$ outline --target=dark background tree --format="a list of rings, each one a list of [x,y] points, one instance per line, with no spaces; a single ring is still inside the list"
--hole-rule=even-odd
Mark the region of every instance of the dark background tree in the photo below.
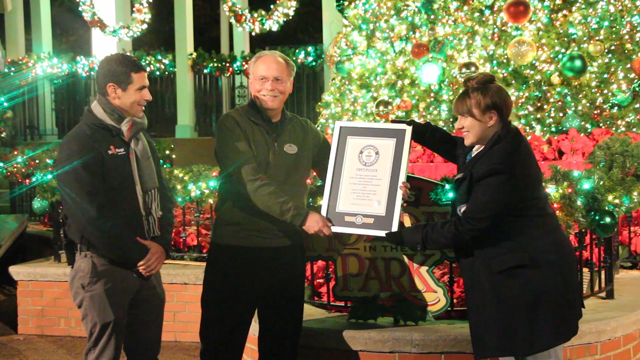
[[[278,46],[298,46],[322,43],[321,0],[299,0],[299,5],[292,19],[286,21],[278,31],[250,36],[251,51]],[[51,0],[52,8],[53,45],[55,54],[91,55],[91,41],[90,28],[81,16],[76,0]],[[147,30],[140,37],[133,39],[133,50],[142,50],[148,52],[156,50],[174,51],[174,0],[154,0],[151,4],[151,21]],[[208,52],[220,52],[220,2],[216,0],[194,0],[194,43],[195,49],[201,48]],[[29,0],[24,0],[27,52],[31,52],[31,40]],[[252,11],[260,9],[269,10],[270,5],[275,4],[275,0],[249,0],[249,6]],[[0,37],[4,46],[6,45],[5,38],[4,15],[0,15]]]

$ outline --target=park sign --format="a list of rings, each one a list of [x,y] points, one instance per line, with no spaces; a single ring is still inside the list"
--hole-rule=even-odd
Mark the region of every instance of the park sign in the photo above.
[[[335,233],[332,237],[311,237],[307,243],[306,252],[308,258],[332,261],[335,266],[335,284],[331,290],[336,300],[356,302],[372,298],[383,299],[400,294],[412,303],[423,308],[427,307],[431,315],[436,315],[445,311],[449,306],[451,301],[446,286],[435,277],[433,272],[434,268],[446,261],[455,261],[452,251],[433,251],[413,252],[407,248],[386,243],[383,238],[364,235]],[[449,218],[450,207],[435,204],[430,199],[429,194],[438,183],[428,179],[410,176],[411,194],[402,212],[408,215],[413,223],[427,221],[437,221]]]

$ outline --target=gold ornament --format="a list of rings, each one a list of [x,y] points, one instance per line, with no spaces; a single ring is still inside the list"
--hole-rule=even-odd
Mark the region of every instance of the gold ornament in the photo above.
[[[537,53],[537,47],[535,43],[531,40],[523,37],[519,37],[511,41],[511,42],[508,46],[507,51],[508,57],[518,65],[526,65],[532,62],[535,57]]]
[[[562,80],[558,74],[553,74],[550,79],[552,83],[552,84],[556,85],[560,85],[562,82]]]
[[[458,73],[461,78],[464,79],[468,77],[476,74],[479,72],[479,68],[478,64],[472,61],[461,63],[458,68]]]
[[[419,110],[422,111],[426,108],[427,105],[426,102],[420,102],[419,105]]]
[[[602,55],[605,51],[605,47],[603,43],[601,42],[596,41],[596,42],[591,43],[588,48],[589,53],[594,56],[598,56]]]
[[[392,102],[386,98],[379,98],[375,103],[374,108],[375,106],[374,112],[375,116],[381,119],[388,120],[390,117],[392,110],[393,112],[394,107]]]

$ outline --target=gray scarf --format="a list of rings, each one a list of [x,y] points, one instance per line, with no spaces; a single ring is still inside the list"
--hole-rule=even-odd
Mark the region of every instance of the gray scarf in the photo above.
[[[130,157],[133,174],[140,207],[143,217],[147,239],[160,235],[158,219],[161,215],[159,194],[158,190],[159,186],[155,167],[147,141],[142,132],[147,128],[147,120],[143,113],[142,118],[127,117],[108,100],[100,95],[98,95],[97,100],[91,105],[91,109],[97,117],[109,125],[117,127],[121,129],[123,138],[130,143]]]

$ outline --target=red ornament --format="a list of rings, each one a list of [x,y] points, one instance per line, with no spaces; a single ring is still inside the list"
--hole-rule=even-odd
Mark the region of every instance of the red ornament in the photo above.
[[[428,44],[423,42],[417,42],[412,46],[411,53],[412,57],[416,60],[420,60],[428,54],[430,50]]]
[[[399,109],[403,111],[407,111],[411,110],[413,105],[411,100],[408,98],[402,98],[399,104]]]
[[[640,77],[640,57],[636,57],[631,63],[631,66],[633,71],[635,75]]]
[[[234,15],[234,19],[236,23],[241,24],[245,22],[246,16],[243,14],[239,14],[239,13]]]
[[[521,25],[527,22],[531,17],[532,13],[530,3],[526,0],[510,0],[504,5],[503,12],[507,21],[512,24],[516,24]]]

